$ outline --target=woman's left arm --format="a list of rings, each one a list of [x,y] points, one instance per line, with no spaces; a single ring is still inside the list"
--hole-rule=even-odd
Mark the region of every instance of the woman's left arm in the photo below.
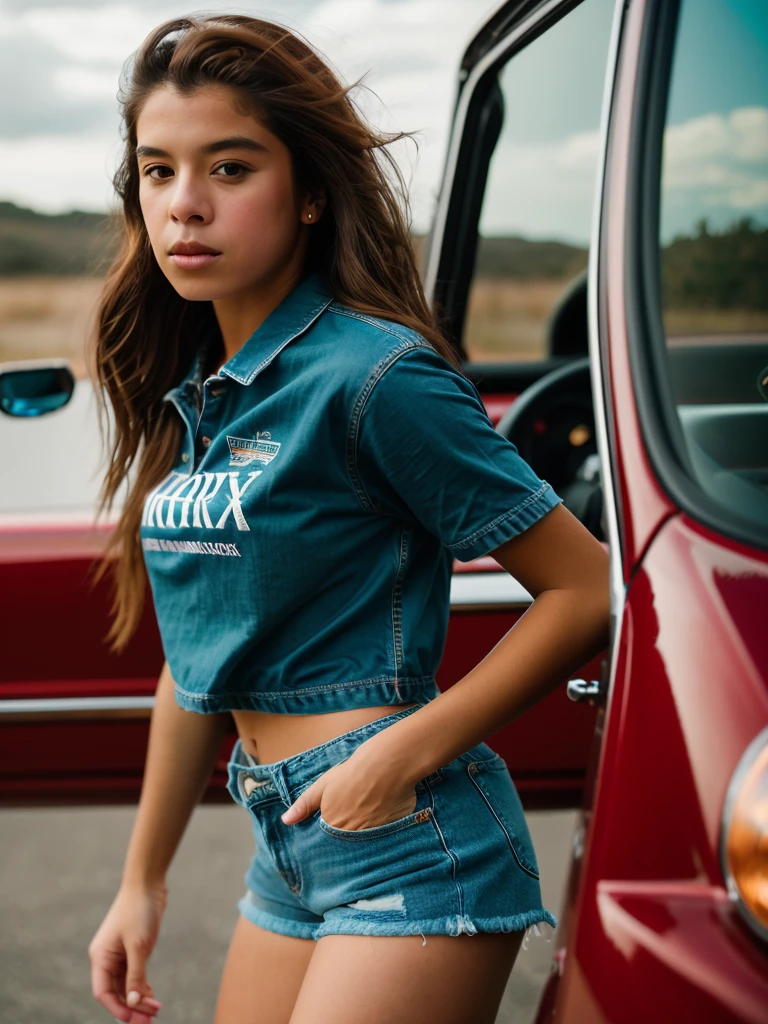
[[[369,756],[388,765],[388,771],[413,784],[510,723],[608,645],[610,617],[609,582],[609,555],[601,543],[560,503],[528,528],[489,553],[533,595],[533,603],[491,651],[471,672],[416,712],[369,738],[356,752],[357,760]]]

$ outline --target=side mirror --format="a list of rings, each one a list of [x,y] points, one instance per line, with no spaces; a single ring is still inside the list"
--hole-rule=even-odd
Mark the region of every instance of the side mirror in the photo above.
[[[18,417],[35,417],[54,412],[68,403],[75,388],[75,379],[68,360],[35,360],[0,364],[0,410],[8,415]]]

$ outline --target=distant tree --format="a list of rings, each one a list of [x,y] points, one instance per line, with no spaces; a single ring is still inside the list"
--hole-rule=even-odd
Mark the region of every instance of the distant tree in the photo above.
[[[768,310],[768,289],[765,284],[768,274],[768,228],[759,226],[752,217],[746,216],[734,221],[719,233],[710,233],[706,217],[697,222],[690,237],[678,236],[661,251],[663,301],[666,308]]]

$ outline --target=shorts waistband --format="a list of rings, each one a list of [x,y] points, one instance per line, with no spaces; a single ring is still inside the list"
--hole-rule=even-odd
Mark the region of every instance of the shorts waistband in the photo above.
[[[403,719],[425,706],[429,702],[420,702],[414,706],[382,717],[300,753],[275,762],[264,764],[258,762],[242,748],[242,743],[239,737],[233,748],[228,767],[232,776],[243,771],[257,782],[272,783],[286,802],[292,803],[303,789],[329,768],[348,759],[365,740],[398,721]],[[253,789],[253,799],[257,800],[275,791],[269,786]]]

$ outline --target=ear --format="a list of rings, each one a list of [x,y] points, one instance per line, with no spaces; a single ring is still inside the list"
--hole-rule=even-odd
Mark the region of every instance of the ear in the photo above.
[[[317,188],[306,191],[302,200],[300,218],[302,223],[311,225],[317,222],[321,217],[327,202],[325,190],[321,188]]]

